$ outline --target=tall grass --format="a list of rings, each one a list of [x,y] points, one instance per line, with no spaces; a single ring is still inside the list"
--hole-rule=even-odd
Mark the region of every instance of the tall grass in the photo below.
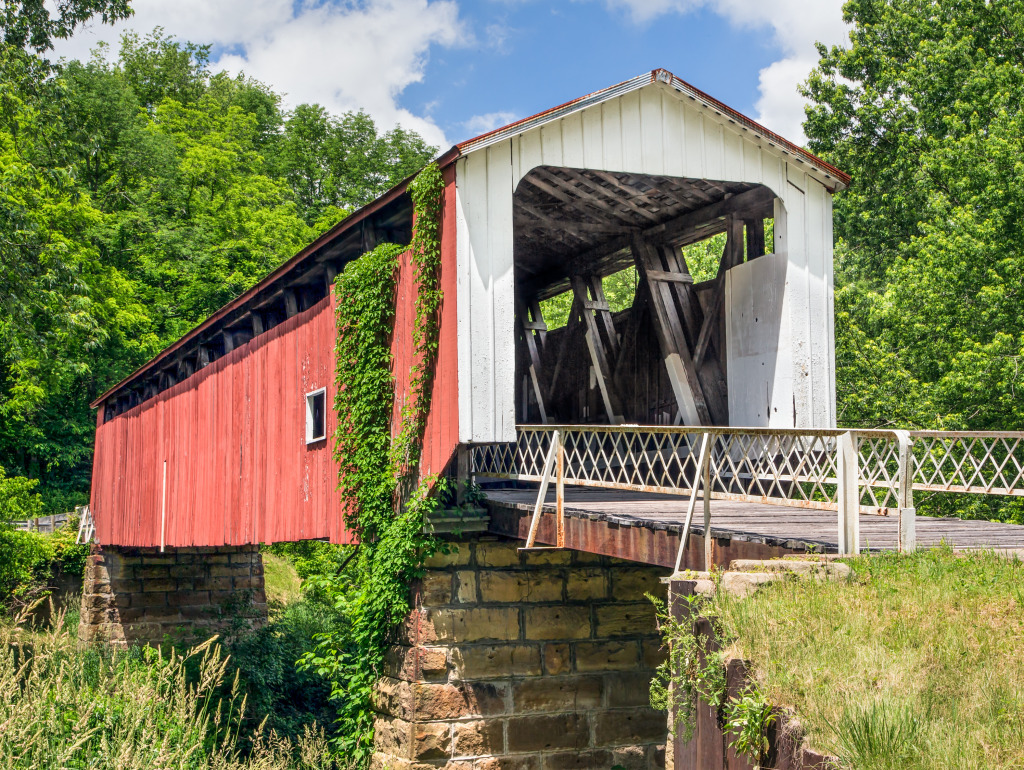
[[[182,654],[142,646],[119,651],[100,647],[80,648],[64,614],[58,611],[47,629],[26,628],[27,612],[13,621],[0,621],[0,767],[13,769],[62,768],[117,768],[121,770],[146,770],[208,768],[216,770],[275,770],[287,768],[317,768],[330,766],[324,735],[308,728],[296,745],[260,727],[246,744],[252,748],[244,756],[238,747],[243,713],[247,705],[236,680],[228,698],[217,696],[228,663],[213,639]]]
[[[745,600],[721,596],[715,602],[725,637],[733,640],[731,653],[752,661],[761,688],[771,702],[794,707],[808,732],[811,743],[840,757],[843,767],[873,770],[932,768],[1024,768],[1024,563],[987,553],[956,555],[947,548],[920,552],[911,556],[883,555],[848,560],[855,574],[851,582],[778,581]]]
[[[292,563],[286,558],[265,550],[262,554],[265,590],[268,601],[273,608],[299,601],[302,595],[302,581]]]

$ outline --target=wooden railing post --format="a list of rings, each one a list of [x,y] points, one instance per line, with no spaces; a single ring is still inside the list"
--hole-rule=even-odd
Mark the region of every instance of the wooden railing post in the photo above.
[[[909,553],[916,550],[916,511],[913,500],[913,477],[914,473],[912,447],[913,440],[907,430],[894,430],[899,446],[898,453],[899,476],[897,501],[899,517],[898,548],[901,553]]]
[[[709,449],[707,459],[704,464],[702,490],[704,522],[704,571],[711,571],[713,564],[713,542],[711,529],[711,454]]]
[[[564,446],[560,434],[557,443],[556,468],[556,547],[561,548],[565,547],[564,502]]]
[[[837,498],[838,514],[838,550],[840,555],[859,555],[859,509],[860,505],[859,480],[859,469],[857,439],[852,431],[848,431],[839,437],[837,462],[838,478]]]
[[[698,461],[691,489],[684,529],[675,561],[674,574],[679,573],[681,569],[683,558],[687,545],[691,527],[692,519],[695,510],[697,491],[701,486],[704,475],[704,469],[707,465],[710,452],[710,437],[706,431],[702,436]],[[705,490],[705,495],[709,494]]]
[[[552,431],[551,445],[547,454],[543,468],[538,495],[530,525],[525,548],[531,550],[534,546],[537,533],[550,480],[552,476],[556,459],[561,457],[560,450],[561,443],[559,430]],[[556,488],[559,483],[560,477],[556,482]]]

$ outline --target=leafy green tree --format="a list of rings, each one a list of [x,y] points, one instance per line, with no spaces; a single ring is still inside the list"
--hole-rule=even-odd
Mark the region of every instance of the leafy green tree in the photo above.
[[[159,29],[147,36],[126,35],[116,58],[102,46],[88,62],[66,62],[57,68],[13,45],[0,46],[0,461],[15,475],[36,479],[47,510],[66,510],[88,499],[95,417],[88,402],[257,281],[354,207],[365,203],[419,167],[432,152],[418,136],[397,130],[381,134],[362,112],[335,117],[315,105],[284,115],[278,95],[251,78],[209,72],[209,48],[174,41]]]
[[[66,39],[83,23],[98,15],[103,23],[112,23],[131,16],[130,0],[61,0],[57,3],[49,4],[42,0],[5,0],[0,13],[0,29],[3,35],[3,43],[17,49],[30,48],[40,53],[51,49],[53,38]]]
[[[1024,355],[1024,315],[1019,312],[1024,286],[1024,239],[1020,225],[1024,207],[1024,5],[1020,0],[849,0],[843,11],[852,28],[849,45],[819,49],[821,60],[804,87],[810,100],[805,127],[811,149],[853,175],[851,188],[835,198],[837,374],[839,422],[844,425],[1009,430],[1024,427],[1021,360]],[[920,498],[918,507],[933,512],[1024,522],[1024,505],[994,498]]]
[[[292,188],[305,220],[310,224],[333,224],[345,213],[370,202],[399,181],[415,173],[429,161],[436,151],[417,135],[399,128],[380,134],[371,118],[364,112],[349,112],[339,117],[331,116],[321,105],[300,105],[286,118],[277,156],[278,167]]]
[[[41,514],[42,506],[41,499],[35,490],[39,481],[20,477],[7,477],[4,467],[0,466],[0,523],[12,521],[19,521],[34,518]]]
[[[841,422],[845,424],[874,425],[905,424],[953,428],[1010,429],[1024,425],[1020,360],[1024,352],[1024,317],[1019,311],[1024,274],[1024,245],[1020,225],[1024,204],[1024,113],[1024,4],[1018,0],[850,0],[843,11],[852,28],[849,45],[820,50],[821,61],[804,88],[811,101],[805,126],[811,149],[853,175],[852,187],[836,199],[837,319]]]

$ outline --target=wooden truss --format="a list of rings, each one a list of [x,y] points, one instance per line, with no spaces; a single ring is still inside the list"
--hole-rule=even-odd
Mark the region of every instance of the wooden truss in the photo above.
[[[771,198],[757,189],[711,206],[701,213],[718,215],[711,221],[691,214],[657,227],[633,231],[624,243],[641,278],[634,301],[625,318],[613,313],[603,291],[601,274],[580,257],[572,259],[568,281],[573,297],[567,327],[550,333],[536,298],[517,302],[517,331],[525,347],[521,360],[542,423],[565,421],[566,415],[556,415],[559,395],[563,392],[572,349],[585,342],[586,357],[573,359],[575,365],[589,364],[592,387],[596,385],[608,424],[622,424],[631,418],[625,396],[637,386],[630,380],[629,363],[646,330],[653,329],[664,370],[670,384],[676,423],[695,425],[728,425],[728,396],[725,363],[725,275],[729,269],[765,253],[764,212]],[[715,279],[696,285],[680,246],[725,231],[726,241]]]

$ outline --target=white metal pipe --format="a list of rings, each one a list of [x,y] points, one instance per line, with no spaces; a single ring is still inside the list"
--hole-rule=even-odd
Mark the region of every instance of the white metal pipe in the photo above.
[[[165,545],[166,506],[166,485],[167,461],[165,460],[163,464],[163,482],[161,518],[160,551],[164,553]]]
[[[710,452],[710,438],[708,432],[703,432],[702,440],[698,462],[691,491],[684,528],[675,562],[674,573],[680,572],[683,557],[687,544],[693,516],[696,507],[697,493],[698,488],[702,485],[704,468],[707,463]],[[708,494],[709,490],[705,489],[704,494]]]

